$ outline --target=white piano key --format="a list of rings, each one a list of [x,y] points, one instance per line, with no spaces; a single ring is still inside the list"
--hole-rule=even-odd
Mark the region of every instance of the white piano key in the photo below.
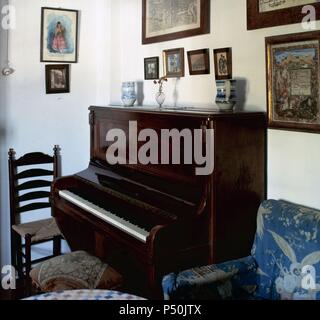
[[[115,227],[132,236],[138,240],[146,243],[147,237],[149,236],[149,232],[145,230],[140,227],[133,224],[128,221],[126,221],[120,217],[104,209],[99,207],[85,199],[67,190],[60,190],[59,193],[60,197],[68,201],[86,211],[100,218]]]

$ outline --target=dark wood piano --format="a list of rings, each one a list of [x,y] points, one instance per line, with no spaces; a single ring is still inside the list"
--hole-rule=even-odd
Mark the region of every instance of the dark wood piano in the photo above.
[[[54,215],[60,228],[72,250],[85,250],[105,260],[124,275],[128,289],[152,297],[159,293],[161,278],[166,273],[195,266],[241,257],[249,254],[255,231],[257,210],[261,201],[265,198],[265,175],[266,123],[265,114],[261,112],[231,112],[223,113],[201,109],[186,108],[174,109],[107,107],[91,107],[89,119],[91,128],[91,157],[88,169],[74,175],[58,179],[52,186],[52,196]],[[106,150],[112,143],[106,141],[106,134],[113,128],[122,129],[128,134],[129,121],[138,121],[138,132],[146,128],[151,128],[160,133],[160,129],[214,129],[214,172],[208,176],[195,176],[195,164],[184,165],[126,164],[110,166],[106,160]],[[179,151],[183,158],[183,138]],[[129,150],[128,142],[125,151]]]

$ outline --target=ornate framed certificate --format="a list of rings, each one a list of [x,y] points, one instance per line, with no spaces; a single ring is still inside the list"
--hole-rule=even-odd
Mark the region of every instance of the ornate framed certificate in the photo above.
[[[320,39],[320,31],[279,36],[266,38],[267,72],[267,83],[268,111],[269,127],[291,130],[313,132],[320,133],[320,66],[319,61]]]

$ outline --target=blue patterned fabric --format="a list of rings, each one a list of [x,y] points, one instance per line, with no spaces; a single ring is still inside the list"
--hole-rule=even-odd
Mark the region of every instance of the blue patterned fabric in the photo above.
[[[125,293],[115,291],[107,290],[69,290],[65,291],[60,291],[47,293],[35,296],[30,297],[23,300],[35,300],[39,301],[44,300],[102,300],[132,300],[130,301],[139,300],[145,300],[145,299],[137,296]]]
[[[256,239],[252,251],[252,255],[255,259],[259,267],[258,272],[258,285],[256,295],[266,299],[296,299],[300,300],[303,299],[312,300],[320,298],[320,263],[320,211],[308,208],[283,201],[277,201],[271,200],[263,203],[258,213]]]
[[[178,274],[173,273],[164,277],[162,285],[163,283],[164,298],[167,300],[172,299],[199,299],[203,300],[216,299],[232,299],[233,295],[237,295],[239,299],[245,299],[249,297],[250,293],[254,292],[256,288],[256,268],[257,268],[255,260],[251,256],[249,257],[216,265],[206,266],[183,271]]]
[[[256,236],[252,251],[252,255],[246,258],[214,265],[191,269],[175,274],[170,274],[164,277],[163,282],[164,299],[232,299],[309,300],[320,299],[320,211],[283,201],[268,200],[262,203],[258,211]]]

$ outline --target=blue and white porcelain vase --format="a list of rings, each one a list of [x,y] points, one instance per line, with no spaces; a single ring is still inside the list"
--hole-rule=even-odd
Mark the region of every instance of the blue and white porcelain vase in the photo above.
[[[137,98],[136,93],[135,86],[135,82],[123,82],[122,85],[122,93],[121,98],[124,105],[125,106],[133,106]]]
[[[217,80],[216,82],[217,92],[216,101],[215,99],[216,104],[221,111],[232,111],[236,103],[236,80]]]

